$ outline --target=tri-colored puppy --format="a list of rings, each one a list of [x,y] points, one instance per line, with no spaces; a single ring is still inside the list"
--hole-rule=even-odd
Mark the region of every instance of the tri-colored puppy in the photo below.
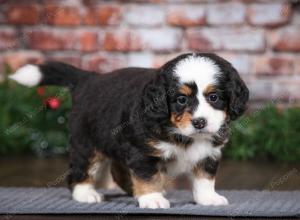
[[[191,177],[194,198],[197,203],[204,205],[224,205],[228,203],[227,199],[214,191],[215,177],[221,155],[221,149],[228,140],[229,132],[228,126],[230,121],[235,119],[242,115],[245,110],[249,95],[248,90],[236,71],[229,62],[214,54],[204,53],[191,53],[179,56],[157,69],[135,68],[120,69],[107,74],[96,74],[75,68],[66,64],[55,62],[50,62],[40,65],[27,65],[21,68],[10,78],[26,86],[47,85],[55,85],[69,87],[72,94],[73,107],[70,116],[70,170],[69,181],[73,198],[80,202],[101,202],[104,197],[95,190],[95,183],[102,171],[104,164],[111,163],[111,170],[115,181],[126,191],[136,197],[141,208],[170,208],[170,203],[164,196],[164,181],[183,173],[188,173]]]

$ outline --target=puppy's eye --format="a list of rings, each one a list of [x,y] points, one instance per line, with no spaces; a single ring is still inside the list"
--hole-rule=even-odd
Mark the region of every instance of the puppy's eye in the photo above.
[[[218,95],[215,93],[211,93],[210,95],[209,93],[208,100],[211,102],[217,102],[219,99]]]
[[[180,96],[178,97],[177,98],[177,102],[178,104],[183,106],[186,105],[188,101],[188,97],[184,96]]]

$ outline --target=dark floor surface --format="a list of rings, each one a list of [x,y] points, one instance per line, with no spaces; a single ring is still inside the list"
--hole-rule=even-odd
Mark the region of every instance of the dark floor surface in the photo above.
[[[247,189],[270,190],[300,190],[300,163],[296,163],[290,164],[259,161],[251,162],[222,161],[220,169],[218,173],[217,182],[217,189]],[[0,163],[0,186],[26,186],[41,187],[66,186],[65,178],[68,170],[67,158],[51,158],[45,159],[29,157],[15,157],[13,158],[1,158]],[[78,215],[74,216],[68,215],[17,215],[10,216],[4,215],[0,215],[0,219],[13,220],[37,220],[41,219],[50,220],[55,220],[78,219],[82,220],[105,219],[121,220],[134,219],[148,219],[171,220],[203,219],[250,219],[248,218],[234,218],[226,217],[222,218],[206,217],[180,216],[142,216],[134,215],[130,216],[106,215]],[[189,183],[183,175],[174,182],[174,187],[181,189],[185,189],[189,187]]]
[[[0,220],[68,220],[72,219],[77,220],[253,220],[254,218],[236,218],[231,217],[217,218],[213,217],[185,216],[167,216],[169,215],[163,216],[158,216],[154,215],[150,216],[140,215],[122,216],[104,215],[68,215],[64,216],[52,215],[45,216],[37,215],[36,216],[24,215],[13,216],[9,218],[0,215]],[[256,218],[254,219],[271,219],[275,220],[292,219],[290,218]]]
[[[148,220],[201,220],[218,220],[222,219],[227,220],[249,220],[270,219],[274,219],[272,220],[281,219],[293,219],[291,218],[235,218],[231,217],[219,218],[210,217],[188,216],[171,216],[173,215],[167,216],[169,215],[163,216],[152,216],[138,215],[122,216],[104,215],[98,216],[100,215],[68,215],[64,216],[52,215],[35,215],[37,216],[24,215],[14,216],[10,218],[5,217],[0,215],[0,220],[67,220],[71,219],[80,220],[99,220],[97,219],[106,220],[141,220],[139,219]]]

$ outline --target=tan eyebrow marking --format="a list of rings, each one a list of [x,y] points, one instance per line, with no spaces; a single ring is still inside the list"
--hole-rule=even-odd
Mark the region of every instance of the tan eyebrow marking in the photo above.
[[[189,86],[185,85],[183,85],[179,90],[180,92],[188,96],[190,96],[192,94],[192,90]]]
[[[205,95],[207,95],[216,91],[216,87],[213,85],[211,84],[207,86],[203,93]]]

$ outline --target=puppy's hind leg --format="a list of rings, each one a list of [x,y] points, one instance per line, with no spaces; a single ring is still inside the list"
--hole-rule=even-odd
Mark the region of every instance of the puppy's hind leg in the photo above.
[[[95,186],[97,178],[98,173],[101,168],[102,163],[104,159],[101,154],[97,153],[90,143],[87,141],[79,144],[77,139],[73,140],[71,136],[70,162],[69,185],[72,191],[72,195],[73,199],[79,202],[90,203],[98,203],[103,201],[103,195],[99,193],[95,190]]]
[[[111,166],[111,174],[114,181],[119,187],[129,195],[133,195],[133,186],[130,171],[125,165],[120,163],[116,161],[112,161]]]

